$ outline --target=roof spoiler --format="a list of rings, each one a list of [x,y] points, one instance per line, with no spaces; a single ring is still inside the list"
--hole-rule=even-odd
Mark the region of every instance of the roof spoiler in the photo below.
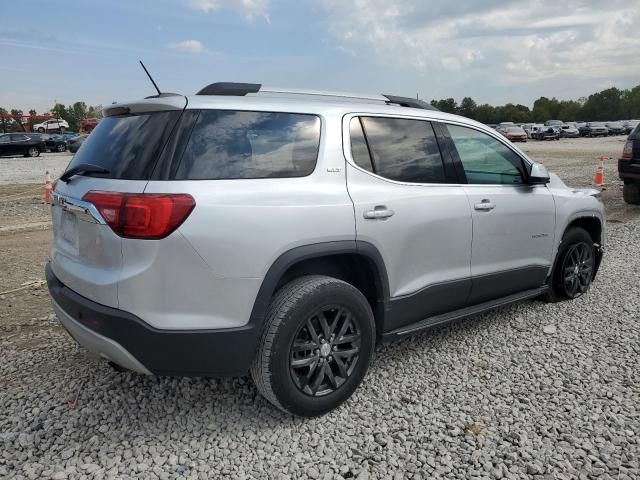
[[[209,85],[197,92],[197,95],[210,95],[233,96],[244,96],[250,93],[256,93],[260,90],[262,86],[261,84],[247,83],[223,82],[217,82]]]

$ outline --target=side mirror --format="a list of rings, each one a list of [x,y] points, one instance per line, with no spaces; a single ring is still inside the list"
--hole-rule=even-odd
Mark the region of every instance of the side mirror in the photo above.
[[[550,182],[549,174],[545,166],[539,163],[534,163],[531,168],[529,176],[528,183],[532,185],[546,184]]]

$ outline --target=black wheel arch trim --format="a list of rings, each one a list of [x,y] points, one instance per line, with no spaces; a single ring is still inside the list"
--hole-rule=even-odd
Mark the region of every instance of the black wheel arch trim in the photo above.
[[[269,305],[282,277],[288,269],[300,262],[311,259],[346,254],[360,255],[371,261],[377,271],[373,279],[376,291],[378,302],[382,304],[382,308],[377,309],[379,314],[384,315],[384,305],[388,302],[390,294],[387,272],[382,255],[374,245],[366,241],[352,240],[334,241],[303,245],[289,250],[280,255],[269,268],[263,280],[253,305],[249,323],[256,325],[263,325]]]

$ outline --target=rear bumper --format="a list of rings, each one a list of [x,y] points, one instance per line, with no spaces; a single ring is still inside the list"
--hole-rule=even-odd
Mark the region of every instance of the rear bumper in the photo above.
[[[59,281],[48,264],[45,270],[49,291],[53,301],[54,309],[61,323],[76,341],[88,350],[125,368],[145,374],[188,376],[238,376],[247,373],[253,360],[260,333],[259,328],[251,324],[238,328],[214,330],[167,330],[154,328],[130,313],[96,303],[74,292]]]
[[[636,163],[632,159],[622,158],[618,160],[618,170],[619,178],[623,180],[633,180],[640,181],[640,163]]]

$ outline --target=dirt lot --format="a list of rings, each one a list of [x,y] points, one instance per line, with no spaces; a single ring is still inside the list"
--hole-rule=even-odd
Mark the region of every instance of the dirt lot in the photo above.
[[[173,436],[169,428],[176,427],[175,422],[182,422],[187,431],[192,432],[191,443],[183,442],[179,455],[174,462],[172,473],[167,478],[185,473],[190,468],[196,471],[195,463],[189,463],[189,458],[202,454],[202,448],[193,443],[200,437],[206,443],[216,428],[221,435],[228,430],[229,434],[238,433],[238,437],[230,443],[216,438],[214,446],[220,450],[210,458],[209,462],[217,462],[221,457],[232,456],[232,451],[243,443],[242,433],[234,429],[242,428],[244,418],[260,413],[261,418],[270,425],[269,429],[259,432],[253,451],[257,451],[257,457],[252,457],[251,464],[257,466],[269,451],[269,443],[280,434],[289,435],[305,435],[305,422],[293,422],[274,415],[268,405],[257,397],[253,388],[246,380],[227,382],[201,383],[197,380],[189,381],[173,381],[157,385],[153,380],[136,380],[132,377],[117,377],[105,367],[100,367],[69,339],[55,321],[46,291],[46,287],[28,284],[42,279],[51,237],[48,207],[42,204],[42,187],[40,179],[44,177],[44,169],[60,174],[69,161],[70,155],[49,155],[40,159],[0,159],[0,272],[0,293],[20,288],[16,292],[0,294],[0,360],[2,364],[0,380],[0,405],[11,406],[14,414],[30,419],[28,430],[23,436],[14,429],[24,421],[3,417],[6,412],[0,411],[0,450],[4,450],[2,441],[7,448],[16,449],[8,463],[0,457],[0,477],[14,474],[32,478],[41,475],[45,477],[54,475],[52,469],[47,470],[47,463],[58,465],[55,478],[98,476],[100,472],[104,474],[111,460],[102,462],[102,456],[90,456],[88,452],[100,449],[96,435],[107,434],[110,444],[132,449],[141,477],[158,478],[146,474],[147,457],[151,458],[165,440],[173,445],[181,440]],[[628,206],[622,202],[621,186],[616,176],[615,160],[622,150],[623,136],[603,139],[581,139],[546,142],[529,142],[521,147],[533,160],[542,161],[552,171],[556,172],[569,185],[579,187],[589,186],[593,177],[597,157],[601,155],[611,159],[606,162],[607,185],[603,192],[603,197],[607,207],[610,222],[629,232],[640,217],[640,208]],[[63,446],[53,445],[54,440],[44,440],[45,434],[40,434],[31,421],[38,418],[38,427],[44,432],[55,426],[55,436],[65,434],[72,429],[79,431],[84,428],[83,422],[91,420],[94,406],[90,406],[90,395],[101,395],[105,402],[110,398],[103,391],[113,391],[117,402],[106,407],[112,409],[112,416],[120,418],[122,407],[126,412],[121,420],[135,426],[149,438],[157,438],[152,450],[141,450],[138,443],[129,444],[127,439],[129,434],[133,435],[133,428],[125,427],[114,420],[106,431],[100,426],[100,433],[89,428],[73,447],[81,453],[86,442],[86,457],[78,457],[77,461],[69,462]],[[394,389],[377,398],[378,392],[385,392],[384,382],[394,382],[386,377],[386,373],[374,368],[369,385],[361,391],[351,405],[366,411],[375,400],[366,399],[365,394],[382,401],[397,401],[398,409],[406,408],[408,412],[407,423],[416,414],[412,409],[412,400],[407,400],[403,393]],[[408,355],[421,355],[427,344],[434,347],[435,351],[454,348],[447,329],[434,340],[410,340],[403,343],[403,348],[388,347],[384,353],[387,358],[377,363],[403,365]],[[379,454],[360,452],[365,460],[358,459],[360,454],[350,453],[348,463],[339,463],[332,471],[336,475],[322,478],[349,478],[362,474],[364,463],[374,472],[380,462]],[[536,463],[532,459],[531,468],[528,463],[523,467],[522,474],[516,473],[509,477],[509,471],[521,472],[512,468],[496,473],[492,470],[493,478],[527,478],[531,472],[538,474]],[[555,345],[557,349],[569,348],[567,355],[590,362],[597,354],[595,350],[586,355],[566,345]],[[587,412],[576,412],[575,421],[581,425],[596,421],[596,417],[610,415],[599,410],[587,419]],[[36,393],[28,391],[28,386],[50,385],[48,378],[55,372],[63,372],[48,390]],[[626,447],[624,465],[637,466],[637,442],[635,447]],[[573,464],[564,469],[559,465],[555,471],[570,472],[563,476],[552,476],[543,478],[578,478],[579,468]],[[479,347],[472,342],[474,332],[463,332],[472,328],[467,325],[461,329],[464,340],[463,349]],[[79,396],[79,411],[73,416],[66,414],[74,406],[66,401],[75,393]],[[444,399],[435,398],[444,402],[440,408],[467,411],[477,408],[452,404]],[[299,475],[294,472],[289,475],[275,478],[298,478],[302,477],[319,478],[315,476],[316,471],[303,469]],[[435,416],[431,425],[433,435],[440,435],[440,427],[443,431],[453,427],[441,425]],[[334,426],[320,422],[309,424],[312,431],[332,430]],[[212,423],[208,425],[193,424],[193,415],[207,415]],[[34,397],[48,403],[49,412],[45,412],[38,406],[34,406]],[[217,405],[209,405],[207,399],[211,389],[216,389]],[[360,427],[350,427],[345,431],[336,430],[336,434],[346,438]],[[293,459],[302,462],[293,451],[290,457],[282,457],[282,469],[288,460],[294,465]],[[579,322],[582,315],[575,306],[570,315],[573,322]],[[224,476],[235,477],[232,470],[220,470],[211,477]],[[518,402],[528,403],[527,397],[532,393],[523,388]],[[403,438],[406,433],[398,432],[392,434],[394,440],[389,439],[389,444]],[[230,412],[236,424],[224,424],[224,418]],[[173,415],[174,420],[166,425],[156,422]],[[501,463],[492,464],[493,458],[488,457],[490,468],[503,468]],[[264,479],[272,476],[268,466],[263,466]],[[594,336],[603,332],[607,328],[598,328],[588,333]],[[477,445],[470,449],[482,448],[482,435],[478,434]],[[373,439],[374,430],[361,433],[367,438]],[[486,398],[478,400],[478,406],[492,403]],[[473,452],[465,461],[478,463],[479,454],[473,461]],[[299,448],[308,455],[306,443],[301,441]],[[89,385],[92,393],[83,393],[82,385]],[[401,454],[393,465],[405,464]],[[500,352],[489,353],[489,359],[495,353],[495,361],[499,362]],[[312,451],[316,444],[322,450],[322,446],[314,440],[309,444]],[[607,318],[607,308],[600,310],[601,318]],[[572,425],[563,423],[561,427],[570,432]],[[627,308],[619,306],[623,316],[629,314]],[[344,410],[331,418],[345,418]],[[476,437],[472,424],[472,435],[464,428],[467,436]],[[491,327],[490,322],[478,328],[484,330]],[[636,383],[632,388],[637,399],[638,387]],[[615,272],[605,271],[604,275],[615,277]],[[185,405],[191,402],[194,410],[185,409]],[[579,333],[571,341],[581,342]],[[424,468],[431,464],[429,459],[425,459]],[[630,354],[621,350],[622,359]],[[605,412],[608,397],[603,397]],[[44,465],[37,468],[28,465],[38,465],[38,461]],[[136,415],[144,416],[145,420],[137,420]],[[557,362],[567,357],[559,354]],[[134,407],[140,402],[148,407]],[[546,307],[535,307],[544,313]],[[207,443],[208,452],[214,447]],[[617,230],[613,235],[623,237]],[[593,382],[601,381],[592,375]],[[623,475],[617,478],[635,478]],[[356,413],[364,419],[366,414]],[[132,454],[125,454],[124,458],[130,458]],[[111,459],[109,451],[104,454]],[[3,424],[8,430],[3,433]],[[614,257],[622,254],[613,252]],[[158,400],[154,405],[147,403]],[[616,410],[621,419],[623,414]],[[450,368],[456,368],[454,361]],[[167,467],[163,460],[162,468]],[[564,412],[569,410],[558,407]],[[374,477],[383,476],[373,473]],[[592,394],[596,395],[596,386]],[[628,430],[630,438],[633,432]],[[415,474],[412,478],[421,478]],[[516,327],[516,334],[521,331]],[[477,430],[485,428],[480,425]],[[550,424],[556,425],[552,419]],[[567,454],[570,461],[572,455]],[[170,463],[172,455],[168,455]],[[509,343],[505,336],[504,342]],[[521,357],[522,362],[528,361]],[[526,437],[521,441],[526,443]],[[618,467],[618,473],[623,471]]]

